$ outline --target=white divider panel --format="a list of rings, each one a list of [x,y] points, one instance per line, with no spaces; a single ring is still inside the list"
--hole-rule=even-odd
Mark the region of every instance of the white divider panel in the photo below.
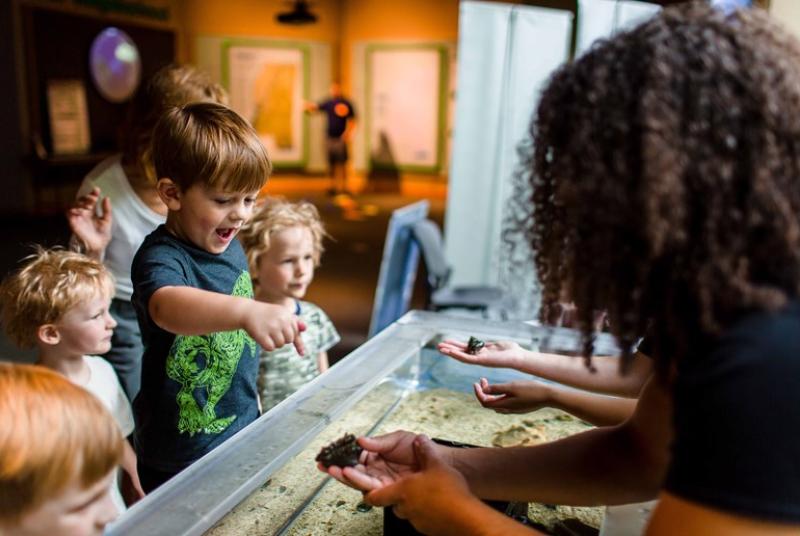
[[[464,1],[460,6],[458,64],[455,125],[445,230],[446,254],[454,269],[453,284],[498,284],[499,256],[504,207],[518,161],[516,147],[523,140],[542,85],[554,69],[568,58],[573,14],[566,11],[490,2]]]

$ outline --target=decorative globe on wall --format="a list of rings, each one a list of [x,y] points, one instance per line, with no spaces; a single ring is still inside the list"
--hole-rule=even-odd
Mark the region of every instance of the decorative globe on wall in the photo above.
[[[111,102],[122,102],[130,98],[136,90],[141,80],[141,61],[139,51],[130,36],[120,29],[113,27],[109,27],[100,32],[94,40],[91,47],[89,56],[91,76],[97,89],[104,98]]]

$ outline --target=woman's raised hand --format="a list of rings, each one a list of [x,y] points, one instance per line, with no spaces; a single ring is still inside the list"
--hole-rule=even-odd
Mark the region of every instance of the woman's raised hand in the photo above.
[[[83,253],[98,259],[102,258],[106,248],[112,237],[112,226],[113,218],[110,198],[106,197],[100,202],[101,190],[96,186],[87,194],[78,198],[73,206],[68,209],[66,214],[69,225],[74,235],[81,243],[84,249]],[[96,210],[99,202],[101,211]]]

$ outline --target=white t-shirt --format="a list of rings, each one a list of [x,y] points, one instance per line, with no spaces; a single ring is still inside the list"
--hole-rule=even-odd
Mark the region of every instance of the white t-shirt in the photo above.
[[[83,356],[90,370],[90,377],[88,383],[82,386],[98,398],[110,412],[121,429],[123,437],[131,435],[134,429],[134,421],[131,406],[114,370],[110,363],[101,357],[93,356]],[[112,485],[112,498],[120,513],[126,511],[126,506],[119,490],[119,474]]]
[[[106,250],[104,262],[114,277],[116,283],[115,297],[122,300],[130,300],[132,289],[130,270],[134,255],[146,236],[159,225],[165,222],[166,218],[149,208],[135,192],[131,186],[121,164],[121,154],[104,159],[86,176],[79,190],[79,195],[87,194],[95,185],[100,188],[102,197],[107,197],[111,200],[113,217],[112,230],[112,238]]]
[[[91,375],[88,383],[83,387],[99,398],[110,412],[118,424],[124,437],[131,435],[134,429],[134,421],[131,406],[114,370],[110,363],[101,357],[95,356],[84,356],[85,361],[89,367]]]

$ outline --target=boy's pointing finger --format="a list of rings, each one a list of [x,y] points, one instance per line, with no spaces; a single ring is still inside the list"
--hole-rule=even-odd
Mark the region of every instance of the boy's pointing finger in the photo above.
[[[305,346],[301,336],[299,332],[293,341],[296,349],[299,355],[304,356],[305,354]]]

